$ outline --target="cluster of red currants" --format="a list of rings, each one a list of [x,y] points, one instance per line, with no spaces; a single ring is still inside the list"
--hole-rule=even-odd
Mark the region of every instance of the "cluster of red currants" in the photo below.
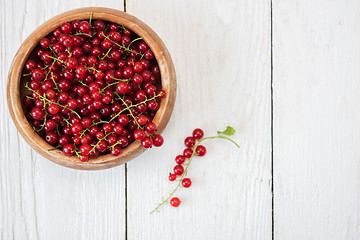
[[[185,139],[184,143],[187,148],[183,152],[183,154],[175,157],[175,162],[178,164],[174,168],[172,173],[170,173],[168,179],[171,181],[175,181],[179,175],[180,177],[179,181],[184,188],[188,188],[191,186],[192,182],[190,178],[184,178],[187,172],[187,168],[194,154],[198,156],[204,156],[206,153],[206,148],[202,145],[196,144],[196,140],[203,139],[204,133],[202,129],[198,128],[193,131],[192,137],[191,135]],[[170,204],[174,207],[178,207],[181,202],[179,198],[174,197],[170,200]],[[186,159],[190,160],[185,164]],[[184,169],[183,165],[186,165],[186,168]],[[195,150],[191,149],[195,146]]]
[[[155,133],[157,127],[152,121],[160,105],[160,99],[164,98],[166,94],[161,88],[160,70],[153,53],[147,44],[138,36],[130,30],[121,25],[96,19],[92,24],[91,18],[87,21],[78,21],[66,22],[42,39],[25,64],[23,78],[28,93],[23,99],[27,119],[32,125],[34,130],[56,149],[61,149],[67,155],[76,155],[83,161],[110,153],[116,156],[121,154],[122,149],[135,140],[140,140],[143,148],[160,147],[164,141],[161,135]]]

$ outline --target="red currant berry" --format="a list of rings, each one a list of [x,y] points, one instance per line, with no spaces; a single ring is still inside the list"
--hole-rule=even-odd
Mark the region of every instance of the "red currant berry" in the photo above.
[[[133,135],[136,141],[137,140],[143,140],[146,136],[145,131],[141,129],[136,129],[133,133]]]
[[[111,150],[111,154],[115,156],[119,156],[121,153],[121,147],[119,145],[115,145]]]
[[[70,156],[74,154],[75,150],[75,146],[71,144],[67,143],[69,144],[64,145],[63,150],[63,151],[65,154]]]
[[[45,111],[40,107],[34,107],[31,111],[31,115],[33,119],[38,120],[42,120],[45,116]]]
[[[200,156],[204,156],[206,153],[206,148],[202,145],[198,145],[200,146],[197,146],[196,150],[195,150],[197,155]]]
[[[80,133],[83,129],[82,125],[80,123],[76,123],[72,125],[71,128],[72,133],[75,134]]]
[[[157,128],[155,123],[151,122],[150,122],[146,124],[145,128],[146,132],[149,132],[147,133],[151,134],[155,133],[156,129]]]
[[[82,144],[80,147],[80,151],[81,155],[88,155],[90,152],[92,148],[89,144]]]
[[[177,175],[182,175],[184,173],[184,169],[182,165],[176,165],[174,168],[174,173]]]
[[[179,155],[177,156],[176,156],[175,160],[177,164],[181,165],[182,164],[185,162],[185,157],[183,155]]]
[[[178,207],[179,206],[181,202],[179,198],[175,197],[171,199],[170,202],[171,206],[176,207]]]
[[[163,137],[160,135],[159,134],[155,134],[152,138],[153,144],[155,147],[159,147],[163,145],[164,141]]]
[[[189,178],[184,178],[181,183],[184,188],[189,188],[191,186],[192,182]]]
[[[85,21],[82,21],[79,26],[79,30],[83,33],[88,33],[90,30],[90,26],[89,22]]]
[[[58,135],[54,132],[50,132],[46,134],[45,137],[46,142],[47,142],[52,145],[55,145],[58,141]]]
[[[118,117],[118,121],[120,125],[124,126],[128,124],[129,122],[129,117],[127,115],[123,114],[122,114]]]
[[[189,149],[191,148],[186,148],[183,152],[183,154],[186,158],[190,158],[192,156],[193,150]]]
[[[170,174],[168,178],[170,181],[175,181],[177,177],[177,175],[175,174]]]
[[[79,159],[80,159],[81,162],[87,162],[89,158],[89,156],[87,155],[80,155]]]
[[[197,139],[199,139],[203,138],[204,134],[203,130],[202,130],[199,128],[198,128],[194,130],[193,133],[193,137]]]
[[[58,105],[53,103],[54,104],[50,104],[48,108],[48,112],[51,114],[55,114],[59,112],[59,106]]]
[[[194,146],[196,141],[194,137],[187,137],[184,142],[186,147],[190,148]]]
[[[148,137],[146,137],[142,140],[141,141],[141,145],[145,148],[150,148],[153,144],[153,142],[151,138],[147,136]]]
[[[141,115],[137,117],[137,122],[141,125],[145,125],[148,121],[147,117],[145,115]]]

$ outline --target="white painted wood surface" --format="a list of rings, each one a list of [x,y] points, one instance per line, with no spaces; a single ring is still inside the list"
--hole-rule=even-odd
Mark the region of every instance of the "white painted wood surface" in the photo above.
[[[271,1],[250,0],[206,1],[193,1],[135,0],[126,2],[126,10],[149,24],[165,42],[174,60],[178,79],[178,96],[173,115],[164,133],[165,143],[162,148],[150,150],[128,164],[104,171],[87,172],[68,169],[55,165],[35,153],[18,135],[7,111],[5,88],[8,69],[13,56],[21,43],[39,24],[57,14],[74,8],[88,6],[105,6],[123,10],[125,2],[116,0],[50,1],[38,0],[0,0],[1,21],[0,28],[0,69],[1,73],[0,130],[0,239],[247,239],[272,239],[271,146]],[[273,0],[273,119],[274,239],[360,239],[360,126],[360,80],[360,2],[356,0],[343,1],[339,0],[325,1]],[[194,183],[190,189],[181,189],[177,194],[183,201],[181,207],[175,209],[165,205],[157,214],[147,214],[175,186],[167,181],[167,175],[174,165],[174,157],[183,151],[183,140],[196,127],[202,127],[208,136],[213,134],[230,124],[238,130],[234,138],[241,146],[240,151],[227,142],[214,140],[206,143],[208,155],[194,160],[188,172]]]
[[[177,1],[157,1],[138,0],[127,2],[127,12],[139,17],[153,27],[164,41],[172,56],[176,68],[178,81],[178,95],[173,115],[164,134],[166,142],[162,148],[151,151],[128,163],[128,231],[129,239],[169,239],[271,239],[271,139],[270,116],[270,2],[249,0],[243,1],[193,1],[189,0]],[[194,159],[188,174],[194,180],[190,189],[181,189],[176,195],[184,201],[177,210],[168,205],[160,209],[160,213],[149,215],[148,213],[161,199],[166,197],[175,184],[167,181],[168,174],[175,165],[175,157],[182,152],[185,147],[183,141],[197,127],[202,127],[208,136],[216,135],[216,130],[223,130],[228,123],[239,131],[234,137],[241,146],[240,151],[230,143],[219,140],[204,143],[208,149],[207,157]]]
[[[273,5],[273,72],[274,126],[273,131],[274,147],[275,239],[360,239],[360,93],[360,1],[356,0],[343,1],[339,0],[328,1],[274,0]]]
[[[7,74],[12,58],[23,40],[41,23],[55,15],[73,8],[99,5],[123,9],[123,1],[85,1],[79,2],[68,0],[56,2],[52,1],[35,1],[21,0],[11,1],[3,0],[1,4],[1,81],[1,90],[0,107],[1,111],[0,126],[0,134],[1,138],[0,151],[0,233],[1,240],[16,239],[117,239],[125,235],[125,174],[123,166],[104,171],[90,172],[68,169],[54,164],[40,156],[29,147],[18,134],[10,118],[7,108],[5,88],[7,79]]]

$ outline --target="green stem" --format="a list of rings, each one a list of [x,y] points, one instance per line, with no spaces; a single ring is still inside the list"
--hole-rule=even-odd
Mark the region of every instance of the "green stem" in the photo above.
[[[90,27],[92,27],[91,23],[93,14],[91,11],[89,22]]]
[[[182,180],[183,180],[186,175],[189,166],[196,151],[196,149],[200,144],[202,142],[209,139],[213,139],[217,138],[224,139],[228,140],[234,144],[239,148],[241,147],[235,142],[231,139],[225,136],[214,136],[212,137],[207,137],[200,140],[195,146],[191,156],[189,159],[189,160],[183,173],[178,181],[178,183],[176,186],[167,198],[159,204],[158,204],[156,208],[155,208],[149,213],[151,214],[155,212],[164,204],[168,202],[168,201],[178,189],[181,185]]]
[[[100,60],[102,60],[106,58],[111,50],[112,50],[112,47],[110,47],[105,55],[101,58],[99,57]]]

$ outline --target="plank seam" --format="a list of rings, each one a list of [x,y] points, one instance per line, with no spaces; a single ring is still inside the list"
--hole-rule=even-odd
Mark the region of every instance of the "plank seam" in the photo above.
[[[274,223],[275,219],[274,212],[274,158],[273,151],[274,153],[273,140],[273,9],[272,0],[270,0],[270,28],[271,34],[270,32],[271,52],[271,58],[270,56],[271,62],[271,68],[270,72],[271,78],[270,77],[271,105],[270,110],[271,118],[271,123],[270,121],[271,127],[271,212],[272,220],[271,218],[272,226],[272,240],[274,240]]]

